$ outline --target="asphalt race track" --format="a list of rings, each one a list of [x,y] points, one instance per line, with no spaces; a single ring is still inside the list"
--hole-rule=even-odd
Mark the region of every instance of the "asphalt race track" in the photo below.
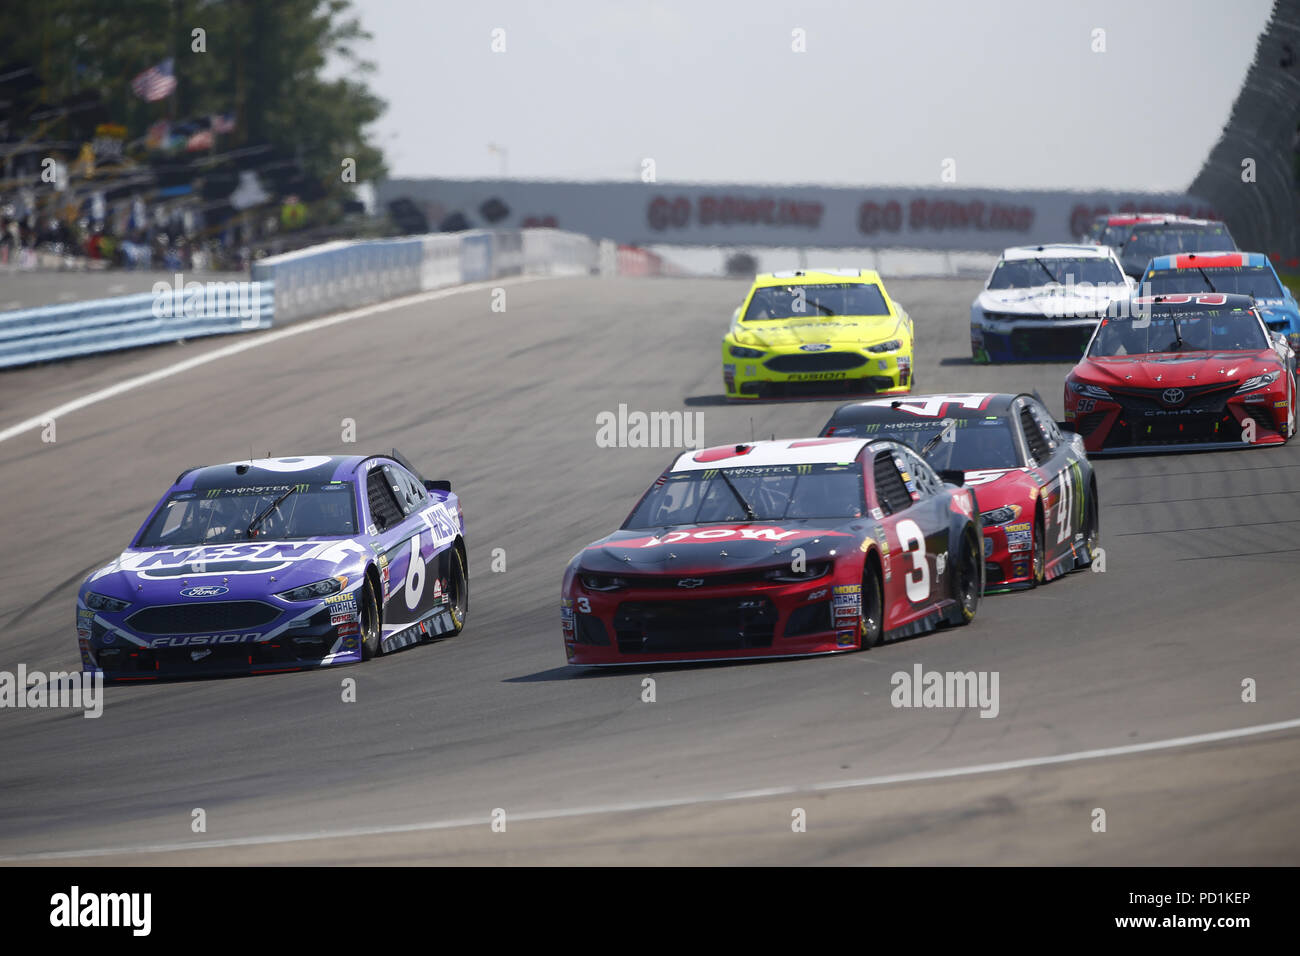
[[[55,442],[34,428],[0,442],[5,534],[0,556],[0,669],[76,669],[73,602],[80,578],[124,547],[155,500],[183,467],[258,456],[399,448],[430,477],[449,478],[465,502],[473,588],[469,624],[463,636],[348,668],[264,677],[109,688],[102,718],[55,710],[0,709],[0,858],[7,862],[198,863],[777,863],[1300,864],[1300,655],[1296,648],[1293,576],[1300,564],[1300,447],[1099,461],[1105,573],[1078,573],[1032,592],[986,598],[973,625],[835,658],[589,672],[566,668],[559,630],[559,576],[576,550],[618,524],[673,451],[596,447],[597,413],[618,410],[702,412],[706,444],[815,434],[836,403],[722,405],[718,341],[745,286],[728,280],[556,279],[509,283],[506,313],[493,312],[488,288],[461,291],[275,340],[58,417]],[[1058,414],[1065,366],[971,367],[966,323],[977,280],[892,281],[889,289],[915,316],[920,391],[1038,390]],[[232,344],[223,338],[0,374],[0,430],[97,389]],[[974,710],[894,709],[889,675],[919,663],[927,670],[999,672],[1000,713],[986,720]],[[1205,740],[1200,736],[1278,723],[1280,730]],[[356,419],[357,445],[341,444],[342,419]],[[794,808],[806,811],[807,833],[791,832]],[[356,679],[357,702],[342,702],[343,679]],[[206,811],[206,833],[191,831],[193,809]],[[505,549],[506,571],[491,571],[492,549]],[[1257,681],[1257,702],[1241,701],[1245,679]],[[1094,808],[1106,810],[1106,832],[1092,832]],[[645,677],[655,679],[656,702],[641,701]],[[504,833],[489,826],[496,808],[506,811]],[[1101,751],[1052,764],[1038,758]]]

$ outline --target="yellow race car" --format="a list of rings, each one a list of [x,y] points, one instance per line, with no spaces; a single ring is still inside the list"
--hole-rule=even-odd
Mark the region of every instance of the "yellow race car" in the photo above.
[[[908,393],[912,390],[913,322],[904,309],[891,299],[875,271],[836,269],[780,272],[758,275],[722,342],[722,368],[726,396],[730,399],[780,398],[819,395]]]

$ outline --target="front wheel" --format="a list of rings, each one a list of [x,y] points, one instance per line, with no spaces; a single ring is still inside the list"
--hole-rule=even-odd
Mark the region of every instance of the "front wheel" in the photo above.
[[[865,563],[862,584],[860,631],[860,648],[864,650],[882,644],[884,633],[884,612],[883,593],[880,575],[875,565],[869,560]]]
[[[382,639],[379,609],[372,582],[368,576],[362,589],[359,611],[361,652],[362,660],[369,660],[379,655],[382,650]]]
[[[1046,558],[1045,525],[1043,517],[1040,512],[1036,517],[1033,531],[1032,554],[1032,579],[1031,586],[1036,587],[1046,583]]]

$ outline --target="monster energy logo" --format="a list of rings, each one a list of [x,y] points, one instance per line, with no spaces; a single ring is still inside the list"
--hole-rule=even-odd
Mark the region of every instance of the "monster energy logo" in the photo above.
[[[306,482],[293,485],[263,486],[236,488],[224,488],[208,489],[204,496],[209,499],[216,498],[224,494],[229,495],[261,495],[271,493],[285,492],[291,490],[296,493],[307,493],[312,486]]]

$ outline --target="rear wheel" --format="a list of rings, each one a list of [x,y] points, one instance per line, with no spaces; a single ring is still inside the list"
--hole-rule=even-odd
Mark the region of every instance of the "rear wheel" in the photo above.
[[[372,580],[368,576],[362,589],[359,610],[359,623],[362,660],[369,660],[379,655],[382,651],[382,647],[379,606],[374,591]]]
[[[951,579],[955,603],[948,614],[948,623],[955,625],[966,625],[974,619],[983,589],[983,583],[981,571],[982,553],[974,528],[968,525],[961,535],[958,554],[951,567]]]
[[[1297,423],[1295,375],[1292,371],[1290,374],[1290,393],[1288,405],[1287,431],[1286,436],[1288,440],[1296,435]]]
[[[449,610],[453,620],[454,628],[449,632],[450,636],[458,635],[463,629],[468,615],[469,594],[468,577],[466,573],[462,556],[459,548],[453,547],[450,551],[448,574]]]
[[[1095,480],[1091,484],[1085,506],[1084,559],[1080,566],[1089,566],[1095,559],[1099,545],[1099,505]]]
[[[879,572],[873,562],[869,560],[864,565],[861,597],[860,648],[864,650],[882,644],[884,632],[883,622],[884,615],[883,591]]]

